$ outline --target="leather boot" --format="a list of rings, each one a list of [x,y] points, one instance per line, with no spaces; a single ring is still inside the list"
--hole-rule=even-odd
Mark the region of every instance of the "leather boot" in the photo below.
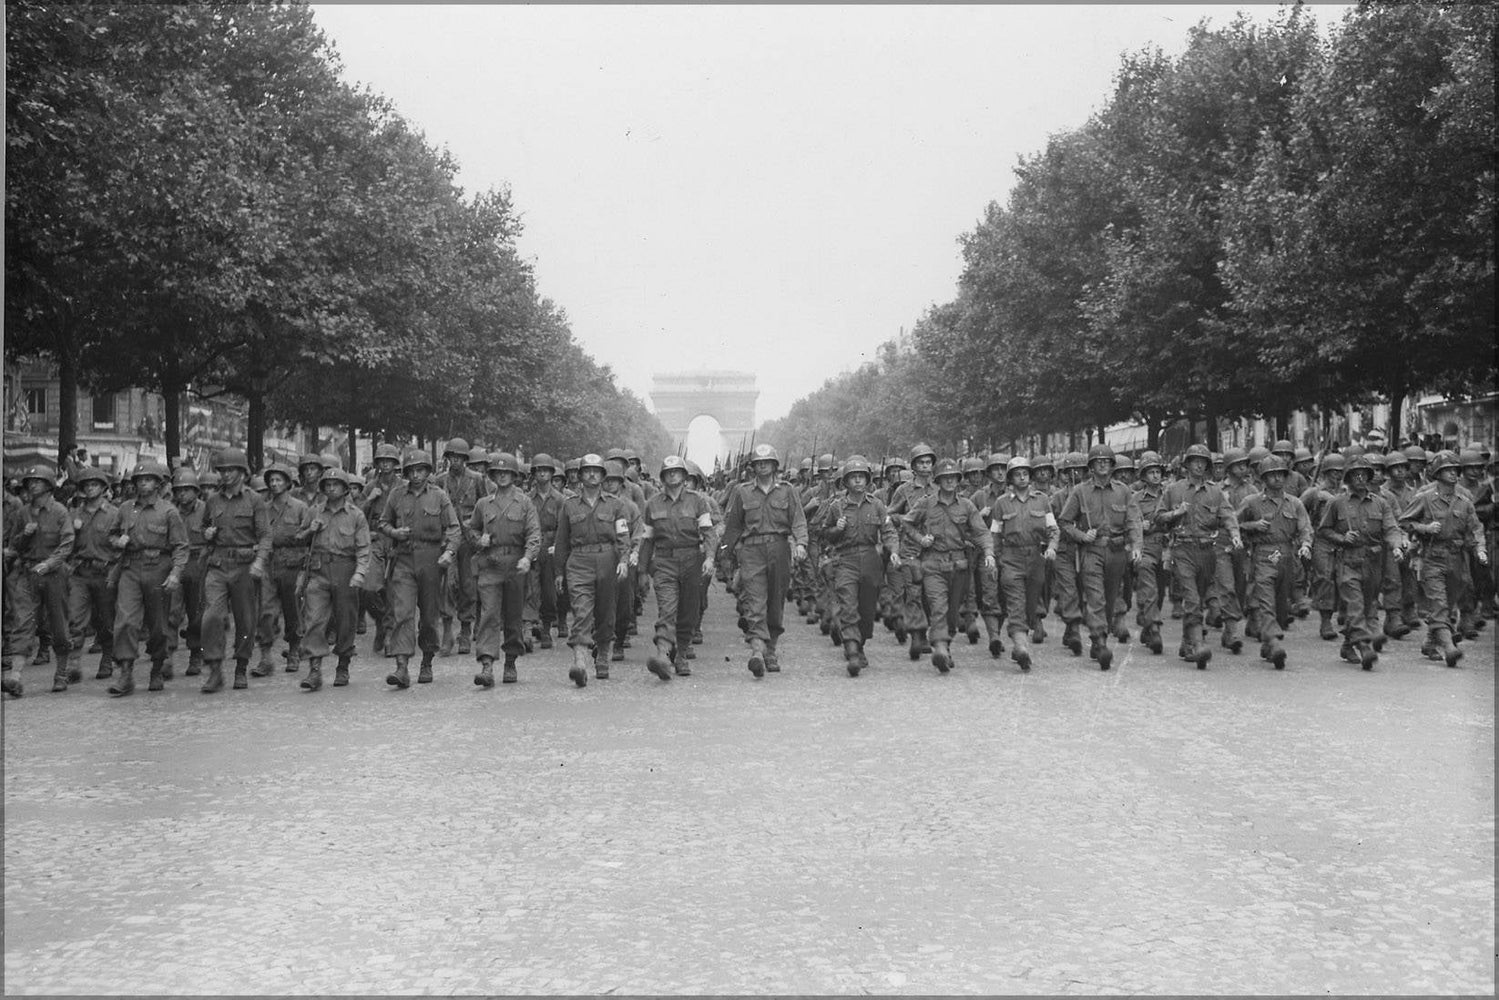
[[[433,682],[433,654],[429,653],[424,653],[421,662],[417,682],[418,684],[428,684]]]
[[[1105,633],[1098,638],[1098,646],[1096,658],[1101,671],[1110,671],[1113,658],[1113,651],[1108,645],[1108,635]]]
[[[933,644],[932,665],[942,674],[948,673],[952,666],[952,662],[950,654],[950,644],[946,641],[939,641]]]
[[[208,675],[200,689],[200,693],[211,694],[221,691],[224,686],[224,679],[222,667],[222,661],[209,661],[206,665],[208,669]]]
[[[763,640],[757,637],[750,640],[751,652],[748,662],[748,668],[754,677],[761,678],[765,675],[765,644]]]
[[[764,660],[767,673],[779,672],[781,669],[774,638],[765,644]]]
[[[348,686],[349,682],[349,668],[351,657],[347,655],[340,656],[336,665],[333,686],[338,687]]]
[[[106,650],[100,658],[95,677],[96,680],[105,680],[111,677],[113,666],[113,661],[111,653]]]
[[[1361,661],[1358,650],[1353,642],[1345,636],[1344,640],[1340,648],[1340,657],[1346,662],[1360,665]]]
[[[970,645],[976,645],[981,637],[981,631],[977,620],[970,618],[966,624],[965,629],[965,633],[968,639]]]
[[[843,640],[840,628],[835,624],[828,632],[832,645],[836,647],[841,647]]]
[[[134,692],[135,686],[133,679],[133,660],[120,660],[117,664],[116,679],[107,689],[109,694],[117,696],[127,696]]]
[[[23,694],[23,685],[19,678],[14,675],[14,671],[7,666],[0,678],[0,689],[3,689],[3,693],[13,698],[21,698]]]
[[[1357,649],[1360,663],[1363,670],[1367,671],[1371,670],[1378,660],[1378,654],[1370,641],[1365,640],[1357,643]]]
[[[608,660],[615,662],[623,662],[625,659],[624,649],[630,645],[627,639],[626,641],[611,643]]]
[[[480,657],[481,671],[473,677],[474,684],[482,688],[492,689],[495,683],[493,671],[493,658],[489,656]]]
[[[51,650],[49,646],[45,645],[40,645],[36,653],[34,658],[31,662],[33,666],[46,665],[52,662]]]
[[[602,646],[595,648],[594,667],[595,677],[599,680],[609,679],[609,662],[611,658],[611,652],[612,642],[606,641]],[[623,659],[622,652],[618,658]]]
[[[547,626],[540,631],[539,642],[540,649],[550,649],[554,648],[554,643],[551,626]]]
[[[654,644],[655,651],[647,658],[647,666],[649,671],[662,680],[668,680],[672,677],[670,669],[672,657],[672,649],[671,644],[667,639],[657,638]]]
[[[984,630],[988,637],[988,649],[991,657],[997,657],[1005,650],[1001,637],[1001,624],[998,616],[984,615],[983,620]]]
[[[302,655],[302,651],[299,642],[294,642],[289,645],[287,653],[287,658],[284,671],[288,673],[295,673],[299,671]]]
[[[1074,656],[1080,656],[1082,652],[1082,645],[1079,625],[1075,622],[1068,622],[1065,627],[1062,641],[1063,645],[1071,651]]]
[[[1283,670],[1286,663],[1286,652],[1279,639],[1272,637],[1266,641],[1268,656],[1266,657],[1274,666],[1275,670]]]
[[[321,672],[322,656],[314,656],[309,658],[309,675],[300,682],[300,688],[312,692],[320,690],[323,684]]]
[[[1099,658],[1100,649],[1103,643],[1102,637],[1096,633],[1090,633],[1089,646],[1089,658],[1096,662]]]
[[[271,650],[271,646],[261,646],[260,651],[260,658],[255,667],[249,671],[250,675],[260,679],[269,676],[273,673],[273,666]]]
[[[693,653],[689,643],[685,648],[678,647],[672,664],[675,675],[683,677],[690,676],[692,672],[688,660],[693,659]]]
[[[1038,619],[1029,636],[1029,642],[1033,645],[1044,644],[1048,636],[1044,626],[1044,620]]]
[[[454,635],[452,619],[444,619],[442,623],[442,632],[440,646],[438,654],[444,657],[452,656],[454,649]]]
[[[1205,669],[1212,656],[1212,650],[1202,639],[1202,625],[1187,627],[1184,642],[1189,651],[1189,658],[1194,662],[1199,670]]]
[[[1239,632],[1242,626],[1242,621],[1225,619],[1221,641],[1222,645],[1236,655],[1240,654],[1244,645],[1244,641]]]
[[[507,653],[503,667],[502,683],[507,684],[512,684],[517,683],[518,677],[515,656],[508,654]]]
[[[189,661],[185,671],[185,676],[199,676],[201,673],[202,663],[203,663],[201,650],[189,650]]]
[[[1152,623],[1142,628],[1141,642],[1149,648],[1153,655],[1161,655],[1163,651],[1163,642],[1159,625]]]
[[[400,690],[408,689],[410,685],[410,679],[408,669],[409,655],[396,655],[396,669],[391,674],[387,675],[386,682]]]
[[[1463,652],[1457,647],[1453,639],[1452,630],[1446,626],[1435,630],[1434,636],[1435,644],[1440,652],[1444,661],[1448,667],[1456,667],[1463,656]]]
[[[154,660],[152,662],[148,683],[148,691],[160,691],[164,689],[165,673],[165,665],[164,661]]]
[[[473,623],[469,621],[461,621],[457,649],[458,653],[465,655],[471,653],[472,625]]]
[[[70,653],[67,670],[67,681],[69,684],[80,683],[82,679],[81,659],[82,655],[81,650],[75,650]]]
[[[1391,639],[1403,639],[1411,630],[1398,612],[1389,612],[1386,616],[1382,634]]]
[[[848,640],[843,643],[848,675],[852,677],[857,677],[861,669],[859,642],[852,640]]]
[[[55,672],[52,688],[52,693],[58,693],[65,692],[68,688],[68,663],[69,657],[59,657],[59,663],[58,668]]]
[[[588,678],[587,668],[589,661],[587,649],[582,645],[573,646],[574,662],[569,671],[569,677],[577,687],[582,688],[586,686]]]
[[[909,640],[908,656],[911,661],[919,661],[922,655],[922,638],[920,635],[921,630],[912,629],[908,632]]]
[[[1031,669],[1032,661],[1032,656],[1028,634],[1024,629],[1012,631],[1011,640],[1011,657],[1017,664],[1022,672],[1027,672]]]
[[[1321,639],[1329,641],[1338,638],[1338,632],[1333,624],[1331,611],[1323,610],[1319,611],[1320,619],[1319,635]]]
[[[248,660],[240,660],[236,659],[235,671],[232,685],[235,690],[248,689],[247,671],[248,665]]]

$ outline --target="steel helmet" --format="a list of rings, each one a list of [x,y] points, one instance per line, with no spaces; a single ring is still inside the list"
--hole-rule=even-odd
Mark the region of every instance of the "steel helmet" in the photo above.
[[[132,481],[145,477],[153,477],[164,483],[170,482],[171,477],[166,467],[159,462],[151,460],[140,464],[132,473],[130,477]]]
[[[1428,455],[1426,451],[1418,445],[1411,445],[1406,448],[1403,453],[1406,459],[1412,464],[1419,463],[1425,464],[1428,460]]]
[[[1146,451],[1141,456],[1138,463],[1138,471],[1143,474],[1146,470],[1152,467],[1160,468],[1164,471],[1166,467],[1165,463],[1160,454],[1154,451]]]
[[[625,449],[616,447],[607,450],[604,456],[605,461],[614,459],[625,460],[626,454]]]
[[[624,458],[620,457],[604,459],[605,474],[605,478],[617,478],[623,480],[627,478],[627,472],[628,466]]]
[[[210,469],[201,471],[197,474],[197,478],[200,491],[206,491],[216,487],[219,483],[219,474]]]
[[[214,463],[215,470],[224,470],[234,468],[241,469],[247,476],[251,473],[245,451],[238,448],[227,448],[217,454]]]
[[[394,461],[399,464],[401,460],[401,456],[399,450],[394,444],[386,443],[382,443],[377,448],[374,455],[374,460],[377,462],[383,459],[389,459]]]
[[[319,488],[322,489],[331,482],[343,483],[347,488],[351,485],[349,474],[339,466],[331,469],[326,470],[319,483]]]
[[[961,477],[962,471],[958,462],[951,458],[944,458],[936,463],[933,474],[933,480],[938,479],[948,475]]]
[[[687,464],[683,458],[677,455],[666,455],[662,460],[658,476],[664,478],[666,472],[673,469],[681,470],[688,473]]]
[[[1087,460],[1083,453],[1075,451],[1069,451],[1063,457],[1059,465],[1060,469],[1064,470],[1079,469],[1086,467]]]
[[[274,463],[264,470],[263,476],[266,482],[269,483],[269,477],[273,475],[280,475],[286,478],[288,484],[295,483],[297,479],[297,470],[292,469],[290,466],[278,462]]]
[[[907,464],[906,460],[897,455],[892,455],[884,460],[884,467],[887,472],[892,468],[898,470],[907,468]]]
[[[1285,459],[1278,454],[1271,454],[1260,460],[1259,471],[1262,477],[1274,473],[1286,474],[1289,470],[1288,464]]]
[[[1210,461],[1215,465],[1220,464],[1226,465],[1225,453],[1214,451],[1211,455]]]
[[[322,468],[323,464],[320,455],[312,453],[303,453],[297,460],[297,471],[300,471],[303,467],[311,465]]]
[[[836,467],[836,462],[834,456],[830,453],[823,453],[817,457],[814,466],[814,471],[818,473],[835,471]]]
[[[76,482],[79,487],[90,481],[97,481],[103,484],[107,489],[110,484],[109,475],[102,469],[95,466],[89,466],[82,469],[77,477]],[[185,470],[190,474],[192,470]]]
[[[1446,449],[1438,452],[1429,464],[1429,471],[1434,475],[1447,468],[1460,468],[1461,464],[1457,453]]]
[[[468,454],[466,464],[470,466],[481,465],[488,465],[491,461],[489,454],[483,448],[476,446],[472,446]]]
[[[1116,462],[1116,456],[1114,450],[1108,445],[1104,443],[1100,443],[1092,446],[1087,453],[1085,464],[1090,465],[1096,459],[1106,459],[1111,462]]]
[[[324,452],[318,456],[318,461],[324,470],[335,468],[342,468],[343,463],[341,458],[336,453],[330,452]]]
[[[1302,447],[1296,448],[1293,454],[1293,464],[1299,464],[1303,462],[1310,462],[1314,461],[1314,456],[1308,448]]]
[[[1276,441],[1270,449],[1271,454],[1286,456],[1289,460],[1295,458],[1296,450],[1293,444],[1289,440],[1281,439]]]
[[[1052,468],[1055,472],[1056,463],[1052,455],[1044,453],[1028,461],[1027,467],[1034,471],[1038,471],[1044,468]]]
[[[1249,455],[1243,450],[1239,448],[1233,447],[1224,452],[1221,459],[1226,469],[1240,463],[1248,463],[1250,460]]]
[[[1384,461],[1384,465],[1387,470],[1393,467],[1402,465],[1409,466],[1409,460],[1406,454],[1398,448],[1383,456]]]
[[[1214,460],[1212,454],[1205,445],[1199,444],[1194,444],[1189,446],[1183,458],[1183,465],[1188,460],[1195,458],[1202,458],[1210,463]]]
[[[430,470],[435,469],[435,464],[430,454],[426,450],[412,449],[405,454],[402,463],[402,472],[406,471],[418,465],[424,465]]]
[[[23,473],[21,480],[23,485],[30,480],[38,480],[44,482],[48,489],[55,489],[57,485],[57,477],[56,470],[48,465],[38,464],[30,467]]]
[[[1126,453],[1121,453],[1115,457],[1115,470],[1136,470],[1136,464],[1133,458]]]
[[[555,473],[559,467],[555,459],[547,453],[538,453],[533,458],[531,462],[531,466],[533,470],[539,470],[544,468]]]
[[[633,461],[637,463],[641,461],[638,451],[632,447],[628,446],[620,449],[621,453],[621,457],[625,460],[627,464]]]
[[[1365,454],[1366,450],[1363,445],[1357,444],[1351,444],[1343,449],[1342,453],[1346,459],[1351,460],[1356,457]]]
[[[172,485],[173,490],[180,488],[190,488],[201,493],[202,489],[198,475],[192,468],[181,467],[173,474]]]
[[[564,465],[564,473],[579,471],[581,470],[583,458],[575,458],[566,461]],[[598,459],[598,466],[602,471],[602,459],[595,455],[590,457]]]
[[[489,466],[486,472],[491,475],[498,472],[507,471],[517,475],[521,475],[521,467],[518,459],[514,454],[506,452],[497,452],[488,458]]]
[[[1008,480],[1014,471],[1022,469],[1029,471],[1033,468],[1032,462],[1024,456],[1015,456],[1009,460],[1005,469],[1006,479]]]
[[[351,491],[362,491],[366,485],[366,480],[360,473],[346,473],[349,483]]]
[[[850,474],[863,472],[869,478],[873,477],[872,467],[867,459],[861,455],[855,454],[848,457],[839,471],[838,480],[842,484]]]
[[[1458,462],[1460,466],[1465,467],[1473,466],[1484,467],[1488,464],[1484,461],[1482,454],[1475,448],[1463,449],[1458,456]]]
[[[1384,455],[1378,452],[1366,452],[1364,457],[1370,464],[1371,468],[1377,468],[1382,470],[1385,466],[1385,459]]]
[[[1334,452],[1324,457],[1322,464],[1322,471],[1327,472],[1331,471],[1344,472],[1348,461],[1339,453]]]
[[[799,470],[810,472],[813,470],[813,460],[809,457],[803,458],[799,464]]]
[[[458,437],[454,437],[448,441],[444,447],[443,454],[444,457],[451,454],[460,456],[466,459],[470,451],[469,443],[464,439]]]
[[[910,450],[910,461],[912,464],[921,457],[929,457],[935,460],[937,456],[935,450],[928,444],[923,442],[915,444]]]
[[[264,479],[261,474],[257,473],[250,476],[248,483],[249,488],[254,491],[263,493],[267,491],[267,487]]]
[[[686,462],[686,467],[688,472],[689,478],[696,478],[701,482],[704,478],[702,470],[698,463],[689,459]]]
[[[775,447],[767,443],[762,443],[755,446],[752,451],[750,457],[751,463],[763,461],[774,461],[779,468],[780,464],[780,457],[778,452]]]
[[[593,468],[599,471],[603,474],[607,474],[609,470],[605,463],[605,459],[595,453],[589,453],[576,460],[580,472],[585,469]]]
[[[1372,473],[1373,466],[1366,454],[1361,453],[1355,455],[1347,460],[1344,470],[1345,476],[1353,472],[1361,470]]]
[[[984,472],[986,467],[984,459],[977,457],[970,457],[962,460],[961,467],[962,474],[965,476],[971,472]]]
[[[1270,456],[1273,453],[1268,449],[1262,446],[1255,446],[1249,450],[1247,458],[1251,468],[1258,468],[1265,458]]]

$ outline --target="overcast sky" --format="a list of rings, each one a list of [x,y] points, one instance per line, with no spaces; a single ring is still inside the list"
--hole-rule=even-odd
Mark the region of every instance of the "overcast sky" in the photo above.
[[[341,55],[349,80],[369,84],[460,162],[466,191],[508,187],[525,224],[520,250],[533,262],[540,290],[566,309],[579,342],[648,403],[652,373],[709,368],[750,371],[759,376],[759,420],[775,418],[828,377],[861,364],[932,305],[953,298],[961,263],[956,240],[1009,191],[1017,157],[1040,149],[1050,133],[1077,126],[1106,99],[1121,53],[1152,44],[1179,53],[1190,27],[1203,18],[1226,25],[1236,12],[1232,5],[759,7],[403,6],[318,5],[315,15]],[[1275,6],[1247,7],[1256,21],[1276,17]],[[1318,22],[1335,21],[1342,8],[1319,7]]]

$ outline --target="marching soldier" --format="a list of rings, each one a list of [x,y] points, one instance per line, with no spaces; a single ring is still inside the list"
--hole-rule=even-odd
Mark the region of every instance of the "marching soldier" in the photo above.
[[[476,606],[476,580],[473,567],[474,540],[469,526],[478,499],[488,491],[489,484],[467,466],[471,449],[464,439],[456,437],[447,442],[442,458],[446,467],[444,474],[434,480],[434,485],[446,493],[454,506],[460,527],[460,537],[454,568],[443,573],[441,597],[442,603],[442,635],[439,653],[446,658],[454,653],[454,618],[459,622],[457,651],[461,654],[469,654]]]
[[[517,485],[521,465],[513,454],[497,452],[489,463],[491,491],[477,501],[469,523],[469,535],[474,539],[479,611],[479,622],[476,637],[477,657],[482,668],[473,683],[486,689],[494,687],[493,664],[497,653],[504,656],[502,683],[516,683],[518,657],[526,650],[522,629],[526,579],[541,549],[542,535],[538,513],[529,495]]]
[[[322,661],[331,652],[338,654],[333,686],[347,686],[355,644],[355,629],[362,586],[371,564],[371,537],[367,519],[358,506],[349,501],[350,476],[340,468],[324,470],[319,483],[323,501],[310,524],[310,554],[302,588],[305,597],[307,627],[304,650],[309,658],[309,673],[299,686],[310,693],[322,689]],[[328,643],[329,623],[333,623],[334,642]]]
[[[979,560],[973,560],[974,588],[977,592],[976,606],[988,637],[988,648],[991,656],[998,657],[1003,651],[1001,632],[1007,610],[1003,598],[998,568],[1000,561],[996,550],[997,569],[993,572],[986,571]],[[986,460],[984,472],[989,484],[974,493],[970,498],[978,508],[987,525],[992,529],[995,503],[1007,492],[1007,470],[1011,460],[1007,455],[995,453]],[[1026,475],[1029,484],[1029,462],[1027,462]]]
[[[807,557],[808,536],[805,515],[793,485],[775,481],[780,462],[777,450],[769,444],[757,444],[751,452],[750,463],[754,478],[731,489],[726,503],[724,545],[729,552],[737,554],[742,601],[751,650],[747,666],[755,678],[780,670],[776,644],[783,630],[782,618],[792,561],[799,562]]]
[[[1260,469],[1263,491],[1246,497],[1237,510],[1241,534],[1248,537],[1252,578],[1250,614],[1255,634],[1261,641],[1260,655],[1278,670],[1285,667],[1284,631],[1292,616],[1294,566],[1311,555],[1312,529],[1305,508],[1297,497],[1285,492],[1289,471],[1284,457],[1274,454],[1262,461]]]
[[[928,638],[928,614],[922,577],[921,547],[904,517],[919,500],[937,491],[931,478],[936,462],[936,452],[926,443],[919,443],[910,450],[910,468],[912,479],[898,487],[889,505],[890,516],[897,521],[901,535],[900,564],[892,569],[899,574],[899,615],[901,624],[910,643],[908,655],[914,662],[931,649]]]
[[[50,467],[37,465],[24,472],[21,482],[27,500],[7,517],[5,559],[14,607],[14,651],[21,666],[32,661],[43,619],[50,635],[55,662],[54,692],[66,691],[69,682],[80,680],[82,675],[70,676],[69,657],[71,649],[68,608],[68,563],[73,550],[75,530],[72,516],[66,507],[55,499],[56,475]]]
[[[1221,531],[1217,539],[1218,553],[1215,563],[1215,587],[1218,597],[1218,616],[1209,619],[1209,624],[1215,624],[1221,617],[1222,631],[1219,643],[1237,656],[1244,646],[1243,623],[1249,577],[1247,550],[1231,548],[1230,541]],[[1248,497],[1259,490],[1250,473],[1255,458],[1238,448],[1230,448],[1224,455],[1225,476],[1219,482],[1229,507],[1237,511]]]
[[[180,585],[190,552],[186,531],[175,505],[161,495],[169,477],[164,466],[149,461],[136,469],[132,477],[136,497],[121,506],[118,531],[113,544],[123,552],[119,566],[113,653],[118,675],[108,689],[110,695],[129,696],[134,690],[133,670],[143,625],[148,630],[147,651],[152,663],[148,686],[150,692],[164,689],[164,663],[168,654],[169,597]]]
[[[621,663],[625,658],[624,650],[630,646],[629,637],[637,633],[636,622],[638,614],[635,604],[635,597],[638,592],[639,569],[637,563],[626,560],[626,574],[616,586],[614,636],[608,660]],[[627,510],[630,536],[637,548],[641,522],[641,508],[629,490],[628,469],[623,457],[605,459],[606,473],[603,483],[604,492],[619,497],[624,503]],[[595,674],[601,679],[608,679],[608,668],[606,664],[603,674]]]
[[[226,651],[224,620],[232,613],[235,630],[233,654],[235,662],[234,689],[248,688],[248,662],[255,644],[256,610],[260,581],[265,577],[270,556],[271,531],[265,499],[249,487],[249,466],[242,449],[227,449],[219,454],[214,466],[219,475],[218,491],[208,498],[203,534],[209,545],[206,574],[204,579],[203,654],[209,673],[200,691],[208,695],[223,690],[223,661]]]
[[[1165,510],[1157,515],[1157,522],[1172,525],[1174,529],[1172,557],[1175,578],[1183,588],[1184,626],[1179,656],[1204,670],[1212,655],[1211,649],[1203,640],[1204,618],[1214,616],[1217,594],[1214,589],[1217,550],[1214,543],[1220,531],[1227,530],[1232,551],[1243,548],[1237,518],[1219,486],[1207,478],[1211,460],[1209,451],[1199,443],[1188,447],[1183,464],[1188,477],[1167,487],[1163,504]]]
[[[1087,458],[1090,480],[1073,487],[1063,505],[1058,524],[1079,548],[1079,580],[1084,599],[1085,619],[1090,632],[1090,655],[1104,671],[1110,670],[1113,654],[1107,644],[1110,626],[1116,619],[1116,608],[1122,604],[1124,576],[1128,563],[1138,563],[1143,545],[1140,510],[1134,494],[1127,486],[1112,479],[1116,459],[1110,445],[1100,444],[1091,447]]]
[[[1076,656],[1080,656],[1082,651],[1080,629],[1083,622],[1083,612],[1078,574],[1080,555],[1076,541],[1068,532],[1062,532],[1058,545],[1058,558],[1051,563],[1051,594],[1058,614],[1064,624],[1062,643]],[[1057,488],[1050,493],[1053,514],[1060,525],[1063,508],[1070,493],[1079,483],[1086,466],[1086,460],[1080,452],[1067,452],[1059,462]]]
[[[707,487],[703,473],[697,462],[688,459],[686,463],[688,471],[688,486],[702,494],[708,505],[713,527],[711,549],[717,556],[723,532],[723,509]],[[702,621],[707,605],[709,589],[714,576],[715,569],[707,569],[702,575],[697,619],[693,626],[692,640],[685,653],[686,659],[691,660],[697,658],[692,646],[703,643]]]
[[[1323,511],[1317,533],[1338,548],[1337,579],[1339,597],[1346,609],[1347,623],[1341,655],[1347,661],[1361,664],[1364,670],[1372,670],[1385,639],[1378,626],[1378,613],[1387,546],[1398,549],[1404,541],[1388,503],[1369,489],[1370,463],[1366,455],[1360,454],[1347,462],[1344,474],[1345,492],[1333,498]]]
[[[1476,563],[1485,568],[1489,565],[1489,555],[1481,524],[1473,502],[1458,492],[1459,457],[1445,450],[1429,465],[1436,477],[1434,489],[1417,493],[1398,519],[1406,532],[1420,540],[1420,581],[1425,597],[1430,646],[1438,648],[1448,667],[1455,667],[1463,655],[1454,640],[1454,611],[1469,583],[1464,571],[1465,546],[1472,546]]]
[[[297,459],[296,480],[296,488],[289,491],[292,496],[309,506],[318,501],[321,496],[319,484],[326,467],[320,454],[304,453]]]
[[[565,585],[570,598],[572,622],[568,642],[574,654],[568,677],[580,688],[587,685],[590,645],[594,652],[595,670],[601,680],[608,677],[609,649],[615,626],[615,599],[618,583],[628,578],[628,557],[632,548],[629,510],[623,498],[603,492],[602,485],[607,469],[601,456],[591,453],[578,460],[579,491],[564,500],[558,526],[555,557],[564,572],[559,579],[559,588]]]
[[[461,537],[457,514],[449,495],[431,481],[434,465],[428,452],[411,450],[401,463],[407,482],[397,485],[389,494],[378,523],[379,530],[392,540],[394,552],[388,587],[394,628],[387,645],[394,651],[397,667],[385,680],[400,691],[410,687],[408,661],[419,648],[422,655],[418,683],[432,683],[432,663],[438,649],[437,626],[441,608],[442,573],[454,564]]]
[[[526,593],[525,624],[537,630],[540,648],[553,649],[553,631],[559,620],[558,597],[556,583],[558,574],[553,552],[564,495],[557,487],[555,477],[560,470],[557,462],[547,453],[537,453],[531,463],[533,483],[530,498],[537,512],[541,538],[537,557],[532,561]]]
[[[1012,644],[1011,656],[1023,672],[1031,669],[1030,632],[1038,624],[1043,602],[1046,566],[1056,559],[1060,531],[1052,510],[1050,496],[1030,483],[1031,461],[1023,456],[1016,456],[1007,463],[1005,471],[1007,490],[994,499],[990,515],[990,529],[998,555],[998,578],[1009,620],[1008,629]]]
[[[658,473],[663,488],[647,501],[642,515],[641,542],[637,558],[642,571],[651,577],[658,604],[653,653],[648,657],[647,668],[661,680],[670,680],[673,669],[678,676],[690,676],[687,656],[699,617],[704,575],[712,573],[716,550],[717,536],[709,499],[686,485],[690,474],[686,462],[677,455],[666,455]]]
[[[1416,627],[1414,623],[1417,594],[1417,581],[1408,561],[1396,558],[1396,549],[1387,553],[1382,595],[1385,612],[1384,635],[1391,639],[1402,639]],[[1386,482],[1379,492],[1397,516],[1408,507],[1415,494],[1415,488],[1409,481],[1409,459],[1403,451],[1394,448],[1385,458]],[[1409,549],[1408,539],[1403,547]]]
[[[260,679],[275,672],[271,652],[275,639],[277,612],[283,625],[283,636],[287,644],[285,672],[292,673],[300,669],[302,630],[298,582],[306,567],[307,545],[311,534],[312,508],[292,493],[293,473],[290,468],[276,463],[264,473],[269,495],[266,506],[271,532],[271,556],[270,571],[261,582],[261,610],[258,629],[260,659],[249,675]],[[319,462],[314,484],[319,483],[325,471]]]
[[[959,464],[951,459],[944,459],[935,466],[933,478],[936,491],[920,498],[903,517],[919,546],[923,590],[930,621],[930,637],[933,665],[944,675],[954,666],[950,645],[951,636],[958,623],[958,613],[971,579],[967,555],[969,548],[981,550],[986,571],[996,570],[990,533],[972,502],[957,493],[962,474]]]
[[[113,657],[113,624],[116,600],[111,578],[118,555],[111,538],[118,534],[119,509],[107,500],[108,476],[101,468],[89,467],[80,472],[77,483],[84,501],[73,513],[74,539],[69,578],[68,609],[73,662],[69,670],[69,679],[82,676],[80,661],[83,654],[85,637],[91,626],[102,651],[95,679],[105,679],[110,676]]]
[[[861,455],[852,455],[844,464],[839,482],[845,491],[826,506],[820,528],[832,562],[832,572],[837,595],[834,607],[838,615],[837,629],[842,639],[849,676],[856,676],[869,664],[863,646],[872,636],[878,596],[883,574],[882,550],[888,554],[892,566],[900,568],[899,536],[882,501],[867,491],[873,469]]]
[[[387,645],[392,628],[387,584],[393,563],[392,540],[376,528],[389,495],[400,483],[399,470],[401,459],[398,449],[393,444],[380,444],[375,451],[374,474],[361,493],[357,503],[371,528],[371,563],[360,592],[362,606],[373,617],[376,627],[373,649],[376,655],[390,655]]]
[[[1336,547],[1319,532],[1314,532],[1311,561],[1308,576],[1311,602],[1320,617],[1319,635],[1322,640],[1332,640],[1339,637],[1332,620],[1337,608],[1337,589],[1335,567]],[[1341,493],[1346,461],[1340,453],[1333,453],[1325,456],[1321,464],[1321,484],[1310,487],[1300,498],[1313,525],[1319,525],[1324,512],[1333,499]]]
[[[1140,510],[1142,529],[1141,558],[1136,568],[1135,583],[1136,621],[1141,630],[1139,640],[1157,656],[1163,651],[1161,610],[1170,574],[1166,566],[1169,521],[1161,517],[1165,511],[1164,461],[1158,453],[1147,451],[1139,458],[1138,469],[1141,478],[1134,496]]]
[[[189,661],[185,671],[186,676],[200,676],[203,662],[202,620],[208,543],[203,530],[206,526],[207,502],[201,498],[203,490],[199,476],[193,469],[179,468],[173,478],[173,500],[183,521],[189,544],[188,560],[182,575],[182,587],[173,593],[169,623],[169,644],[175,651],[176,639],[186,625],[184,638],[189,651]]]

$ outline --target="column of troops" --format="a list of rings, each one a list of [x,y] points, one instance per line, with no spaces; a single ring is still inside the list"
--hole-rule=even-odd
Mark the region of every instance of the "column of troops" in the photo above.
[[[54,663],[53,692],[81,683],[85,653],[100,653],[95,676],[117,697],[134,693],[136,659],[149,660],[148,690],[163,690],[181,645],[205,695],[306,666],[300,688],[315,693],[331,658],[334,687],[349,685],[356,638],[373,622],[375,652],[395,661],[385,682],[397,690],[432,681],[435,656],[474,655],[480,688],[517,681],[519,658],[564,638],[572,653],[567,676],[581,688],[624,658],[652,590],[658,615],[644,666],[660,680],[689,676],[713,577],[734,596],[751,674],[778,673],[787,603],[841,647],[849,675],[859,676],[877,622],[943,674],[955,667],[954,638],[965,637],[1031,670],[1051,613],[1061,620],[1061,645],[1080,658],[1086,628],[1090,658],[1110,670],[1117,644],[1131,642],[1131,610],[1142,647],[1161,655],[1164,615],[1183,621],[1178,656],[1204,670],[1213,655],[1209,629],[1233,655],[1254,639],[1265,662],[1284,668],[1286,628],[1317,611],[1321,639],[1341,641],[1341,658],[1371,670],[1386,642],[1424,629],[1423,654],[1454,667],[1495,608],[1493,462],[1487,449],[1349,448],[1316,456],[1289,443],[1217,454],[1198,444],[1170,464],[1151,451],[1134,460],[1103,445],[1060,456],[943,458],[919,443],[906,460],[818,457],[786,471],[774,446],[756,445],[739,469],[710,483],[695,463],[667,455],[653,476],[629,448],[567,461],[486,451],[453,438],[440,456],[381,444],[367,478],[344,472],[336,456],[306,455],[253,476],[242,449],[222,450],[207,471],[145,463],[118,481],[97,468],[76,469],[61,483],[49,467],[32,467],[5,496],[4,692],[20,698],[22,666]]]

